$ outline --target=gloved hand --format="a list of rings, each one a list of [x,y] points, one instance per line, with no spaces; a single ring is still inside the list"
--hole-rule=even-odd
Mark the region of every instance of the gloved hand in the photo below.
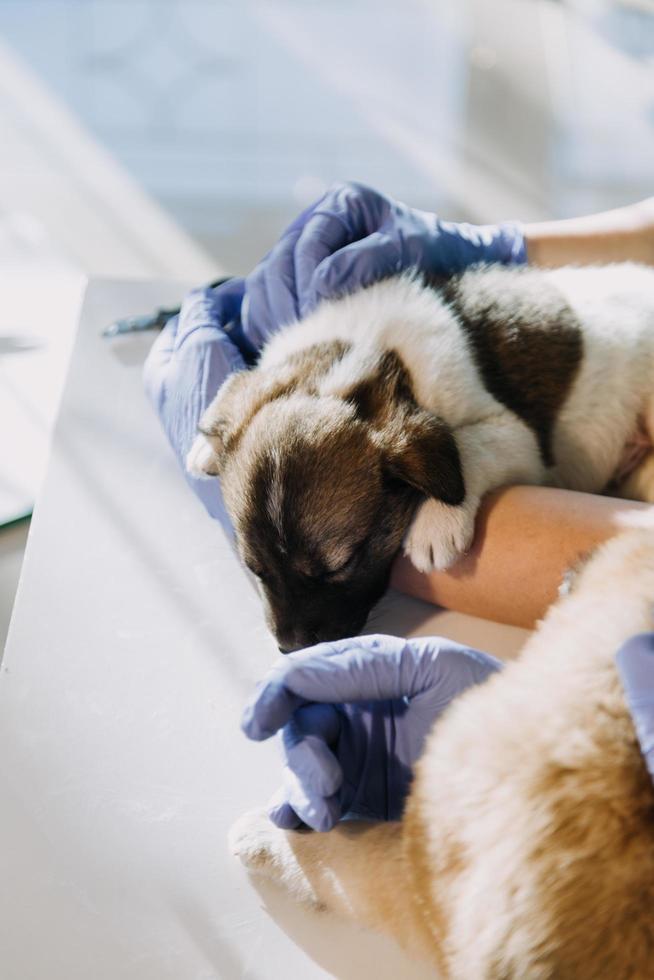
[[[305,315],[323,298],[329,298],[370,284],[375,281],[414,267],[428,273],[450,275],[478,262],[521,263],[526,261],[525,245],[520,223],[506,222],[499,225],[477,226],[440,220],[435,214],[411,208],[359,183],[337,184],[292,223],[274,247],[246,280],[246,304],[244,310],[244,331],[257,348],[280,326]]]
[[[226,530],[233,532],[221,496],[219,481],[195,479],[186,473],[184,460],[196,435],[199,419],[226,377],[233,371],[243,369],[254,352],[242,331],[240,313],[244,290],[244,280],[232,279],[215,288],[205,287],[194,290],[185,297],[179,315],[171,319],[157,338],[145,362],[144,371],[145,388],[192,489],[204,504],[211,516],[219,520]]]
[[[649,772],[654,781],[654,633],[647,633],[632,637],[621,647],[616,656],[616,664],[624,689],[628,706],[631,713],[642,753]]]
[[[426,736],[440,714],[458,694],[502,668],[500,662],[486,654],[441,638],[404,639],[379,634],[323,643],[285,657],[261,683],[243,715],[242,726],[247,737],[264,741],[280,730],[284,763],[283,786],[268,810],[273,823],[284,829],[294,829],[304,823],[315,830],[330,830],[347,813],[379,820],[399,819],[410,784],[412,766],[421,754]]]

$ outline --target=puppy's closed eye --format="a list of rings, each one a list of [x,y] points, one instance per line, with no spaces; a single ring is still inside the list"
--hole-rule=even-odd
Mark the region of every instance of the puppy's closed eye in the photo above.
[[[322,574],[323,578],[328,581],[337,579],[341,576],[354,569],[362,553],[363,546],[359,546],[346,560],[336,567],[327,568]]]

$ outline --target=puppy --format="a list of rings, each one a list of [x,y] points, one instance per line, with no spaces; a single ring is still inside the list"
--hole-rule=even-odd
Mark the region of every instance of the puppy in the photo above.
[[[599,268],[545,270],[477,267],[435,289],[412,275],[388,280],[337,301],[325,302],[303,321],[286,327],[268,342],[256,369],[229,377],[201,420],[200,433],[188,456],[187,467],[193,475],[219,475],[242,558],[261,582],[270,625],[283,650],[357,633],[387,585],[392,560],[402,544],[418,570],[449,567],[471,544],[477,508],[484,493],[508,483],[543,483],[592,492],[602,492],[617,471],[626,445],[641,426],[650,440],[654,429],[654,269],[627,264]]]
[[[614,664],[615,651],[630,635],[653,628],[654,532],[632,531],[604,545],[581,573],[571,593],[553,606],[519,659],[484,684],[465,693],[442,715],[426,743],[402,823],[344,822],[328,834],[278,831],[263,814],[246,815],[231,830],[231,848],[251,871],[281,880],[298,901],[329,909],[374,929],[390,932],[408,948],[431,959],[444,979],[470,980],[645,980],[654,974],[654,789],[642,758]]]

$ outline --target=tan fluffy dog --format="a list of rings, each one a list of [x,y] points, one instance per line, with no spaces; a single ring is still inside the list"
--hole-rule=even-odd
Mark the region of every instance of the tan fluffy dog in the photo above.
[[[654,977],[654,789],[641,756],[614,663],[615,650],[631,635],[654,628],[654,532],[627,532],[602,547],[580,573],[571,592],[550,610],[517,662],[456,701],[436,725],[417,770],[413,788],[402,823],[343,823],[328,834],[279,831],[260,813],[245,816],[232,828],[232,849],[249,869],[282,881],[299,901],[331,909],[370,927],[394,934],[404,945],[429,956],[444,977],[460,980],[637,980]]]

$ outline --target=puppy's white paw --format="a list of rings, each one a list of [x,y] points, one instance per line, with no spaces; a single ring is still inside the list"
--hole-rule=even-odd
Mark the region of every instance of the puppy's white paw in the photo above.
[[[216,465],[217,461],[214,449],[204,435],[199,434],[196,438],[190,450],[187,455],[185,463],[187,472],[194,477],[205,478],[216,475],[217,471]]]
[[[228,839],[230,850],[237,857],[250,873],[276,881],[290,892],[294,900],[314,910],[325,908],[313,886],[309,881],[298,859],[298,853],[302,853],[304,845],[311,849],[312,840],[316,836],[311,832],[283,831],[275,827],[264,810],[255,810],[246,813],[235,822],[230,829]]]
[[[454,507],[430,498],[419,509],[405,539],[404,551],[418,570],[422,572],[445,569],[451,565],[467,551],[474,536],[474,514],[464,507]]]
[[[273,825],[265,810],[253,810],[242,815],[230,828],[228,840],[230,850],[248,870],[271,877],[282,876],[284,863],[293,857],[284,832]]]

